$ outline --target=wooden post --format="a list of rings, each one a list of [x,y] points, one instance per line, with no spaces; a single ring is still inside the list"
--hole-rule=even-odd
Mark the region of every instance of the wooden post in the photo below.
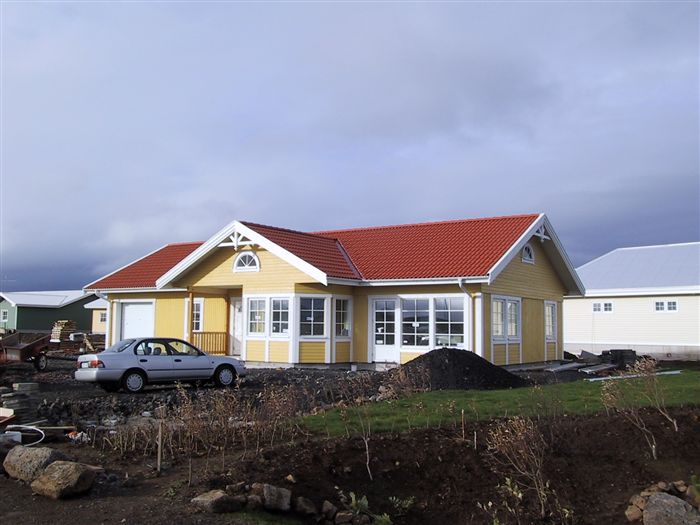
[[[226,344],[225,353],[227,355],[232,355],[231,344],[231,338],[230,329],[231,317],[230,312],[231,306],[230,295],[227,293],[225,296],[225,307],[226,311],[225,320],[225,334],[226,332],[225,343]]]
[[[194,332],[193,328],[194,318],[193,311],[194,313],[194,294],[191,288],[189,290],[189,298],[188,321],[188,342],[193,343],[194,339]]]

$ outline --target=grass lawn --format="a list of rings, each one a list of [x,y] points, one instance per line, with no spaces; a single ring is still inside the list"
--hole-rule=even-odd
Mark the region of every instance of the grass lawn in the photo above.
[[[604,410],[600,398],[601,382],[577,381],[543,386],[503,390],[484,391],[472,390],[454,390],[438,391],[416,394],[399,400],[370,403],[357,407],[351,407],[345,410],[335,409],[324,413],[306,417],[303,423],[308,430],[315,433],[336,436],[349,432],[355,435],[368,421],[372,432],[402,431],[417,427],[450,426],[460,423],[463,409],[465,420],[485,420],[497,417],[518,415],[579,414],[594,413]],[[684,370],[680,375],[659,376],[667,406],[679,406],[691,404],[700,404],[700,370]]]

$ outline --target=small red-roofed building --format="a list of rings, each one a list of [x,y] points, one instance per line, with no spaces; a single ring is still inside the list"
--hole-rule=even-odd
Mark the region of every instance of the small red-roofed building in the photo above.
[[[249,366],[344,366],[375,367],[403,363],[437,347],[452,347],[474,352],[498,365],[512,365],[561,359],[563,346],[561,317],[563,296],[582,295],[585,290],[545,214],[523,215],[313,232],[305,232],[235,220],[204,242],[169,244],[84,287],[107,299],[107,341],[112,343],[125,338],[147,336],[185,338],[209,353],[237,355]]]

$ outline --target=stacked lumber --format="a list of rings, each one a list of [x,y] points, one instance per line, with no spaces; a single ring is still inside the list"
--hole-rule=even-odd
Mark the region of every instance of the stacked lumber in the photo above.
[[[25,423],[35,420],[37,415],[37,408],[40,402],[41,395],[38,383],[14,383],[12,392],[0,395],[0,402],[3,408],[12,409],[16,418],[16,423]]]
[[[69,320],[57,320],[54,325],[51,334],[51,341],[54,342],[69,341],[71,333],[76,332],[77,328],[75,321]]]

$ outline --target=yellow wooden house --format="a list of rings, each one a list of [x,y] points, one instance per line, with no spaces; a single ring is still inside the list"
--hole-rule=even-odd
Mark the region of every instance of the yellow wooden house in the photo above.
[[[583,295],[584,289],[548,219],[544,214],[523,215],[308,233],[234,220],[204,242],[169,244],[85,287],[107,300],[107,342],[138,336],[186,338],[207,352],[240,356],[248,366],[341,366],[377,367],[404,362],[435,348],[447,346],[474,352],[500,366],[562,359],[562,303],[564,295]]]

